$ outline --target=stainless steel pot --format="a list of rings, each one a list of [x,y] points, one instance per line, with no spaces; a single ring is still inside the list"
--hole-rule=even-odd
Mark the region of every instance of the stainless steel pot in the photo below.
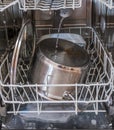
[[[84,49],[73,43],[62,39],[59,39],[59,45],[57,49],[56,46],[56,38],[49,38],[40,42],[37,49],[36,53],[37,53],[33,69],[32,80],[33,78],[33,83],[44,84],[73,84],[77,83],[82,82],[86,73],[87,67],[88,69],[89,57],[87,53]],[[45,87],[45,85],[39,89],[40,94],[41,93],[43,92],[48,98],[60,100],[62,99],[65,91],[71,93],[74,91],[74,87],[72,86],[69,87],[65,86],[55,86]]]

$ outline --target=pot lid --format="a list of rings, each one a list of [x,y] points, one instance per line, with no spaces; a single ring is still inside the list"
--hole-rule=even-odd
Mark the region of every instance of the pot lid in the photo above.
[[[54,62],[65,66],[72,67],[82,67],[88,64],[89,60],[89,56],[87,52],[85,51],[87,50],[85,50],[79,46],[71,42],[61,39],[58,40],[58,46],[56,49],[56,40],[58,39],[54,38],[49,38],[44,40],[39,43],[39,48],[40,50],[43,54],[45,56]]]

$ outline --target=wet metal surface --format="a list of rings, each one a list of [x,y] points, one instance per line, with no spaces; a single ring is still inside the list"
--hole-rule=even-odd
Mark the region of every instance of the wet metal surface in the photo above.
[[[37,119],[33,118],[28,118],[20,116],[16,116],[12,117],[8,123],[7,122],[7,127],[10,129],[93,129],[91,128],[95,129],[99,128],[100,129],[106,129],[110,128],[109,123],[109,122],[106,118],[106,117],[105,113],[101,113],[97,115],[94,114],[96,113],[80,113],[76,116],[77,115],[72,115],[68,117],[64,120],[64,119],[63,115],[59,114],[59,115],[58,121],[55,122],[54,120],[52,121],[48,121],[50,120],[46,119],[50,117],[50,113],[49,115],[47,114],[45,119],[41,119],[37,117]],[[53,115],[51,116],[57,117],[57,115]],[[64,121],[59,120],[60,119],[62,118],[63,120]]]

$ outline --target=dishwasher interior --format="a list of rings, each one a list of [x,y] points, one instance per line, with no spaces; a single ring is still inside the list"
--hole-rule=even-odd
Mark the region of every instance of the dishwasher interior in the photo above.
[[[114,80],[114,36],[113,30],[114,24],[114,1],[112,0],[28,0],[1,0],[0,3],[0,90],[1,104],[0,109],[1,125],[1,129],[84,129],[99,128],[103,129],[108,128],[114,128],[114,102],[113,98]],[[77,65],[77,67],[68,66],[70,62]],[[53,41],[56,43],[53,50]],[[58,46],[63,46],[57,51]],[[52,58],[52,54],[54,54],[54,59]],[[76,53],[72,51],[76,49]],[[82,53],[78,53],[80,49]],[[67,57],[67,60],[62,60]],[[88,63],[83,65],[86,61]]]

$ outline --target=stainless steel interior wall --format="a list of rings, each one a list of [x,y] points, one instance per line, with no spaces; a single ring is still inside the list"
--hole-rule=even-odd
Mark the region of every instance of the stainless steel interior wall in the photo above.
[[[11,27],[11,29],[13,25],[17,25],[21,23],[22,15],[22,11],[19,10],[18,4],[15,5],[10,7],[2,12],[0,12],[0,28],[4,28],[5,23],[7,26],[7,27]]]
[[[22,24],[22,11],[19,10],[18,4],[15,5],[10,7],[2,12],[0,12],[0,50],[5,50],[8,44],[10,44],[10,40],[17,36],[18,34],[18,32]]]
[[[82,0],[82,7],[80,8],[75,9],[70,17],[65,19],[62,25],[63,27],[66,26],[91,26],[91,14],[92,0]],[[38,27],[57,27],[61,17],[59,15],[59,11],[34,11],[34,17],[35,25]]]
[[[106,49],[110,52],[111,52],[111,55],[114,61],[114,9],[110,9],[103,4],[97,0],[93,0],[92,5],[92,25],[94,29],[98,32],[100,37],[103,42]]]
[[[93,26],[98,28],[100,25],[102,20],[102,16],[103,17],[106,23],[106,27],[107,25],[109,27],[114,26],[114,9],[110,9],[102,3],[101,2],[97,0],[93,0],[92,3],[92,17],[93,21],[92,19],[93,23]]]

